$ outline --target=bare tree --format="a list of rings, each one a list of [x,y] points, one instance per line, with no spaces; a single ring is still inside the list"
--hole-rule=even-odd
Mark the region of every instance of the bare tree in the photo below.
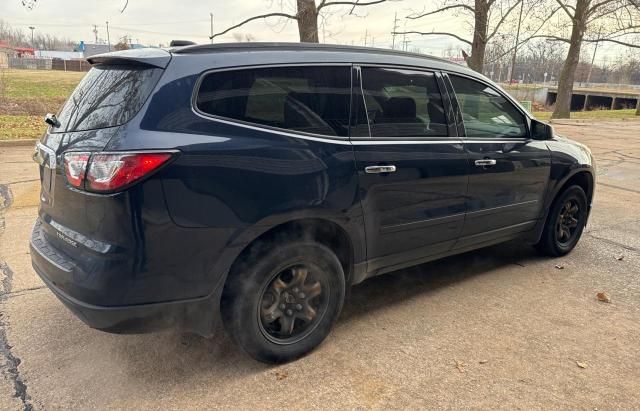
[[[376,0],[362,1],[358,0],[350,1],[334,1],[322,0],[317,6],[315,0],[296,0],[296,10],[295,14],[280,12],[267,13],[248,18],[239,23],[211,36],[210,39],[223,35],[252,21],[262,19],[276,17],[294,20],[297,22],[300,41],[303,42],[319,43],[318,28],[318,16],[324,8],[335,6],[351,6],[351,10],[348,14],[352,14],[355,8],[377,4],[386,2],[388,0]]]
[[[22,30],[18,28],[14,28],[9,24],[1,19],[0,20],[0,38],[15,47],[34,47],[45,50],[66,50],[70,51],[74,49],[74,42],[68,39],[62,38],[46,33],[36,31],[32,41],[30,36],[28,35]]]
[[[454,12],[456,16],[462,16],[473,18],[473,38],[469,40],[456,34],[445,31],[434,31],[430,32],[418,31],[406,31],[394,33],[399,34],[444,35],[452,37],[467,44],[471,47],[471,54],[467,59],[468,66],[477,71],[481,72],[483,67],[487,45],[496,34],[515,9],[523,0],[465,0],[461,1],[447,0],[442,0],[441,6],[435,10],[431,11],[415,12],[407,16],[407,19],[414,20],[433,15],[450,11]]]
[[[640,47],[637,36],[640,32],[640,2],[636,0],[578,0],[572,1],[554,0],[563,11],[564,19],[559,22],[561,26],[568,18],[572,32],[561,34],[544,34],[535,36],[548,39],[550,41],[559,41],[567,43],[569,47],[565,61],[559,77],[557,99],[552,118],[570,118],[571,100],[577,67],[579,63],[582,43],[608,42],[629,47]]]

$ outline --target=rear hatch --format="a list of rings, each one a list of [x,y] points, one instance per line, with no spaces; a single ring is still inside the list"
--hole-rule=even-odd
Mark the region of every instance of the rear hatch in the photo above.
[[[171,57],[165,50],[151,50],[119,52],[97,56],[89,59],[93,66],[80,83],[58,113],[56,126],[51,126],[37,146],[34,158],[40,165],[40,175],[42,184],[40,214],[47,240],[64,250],[80,249],[102,253],[131,244],[133,240],[130,228],[123,227],[122,221],[130,221],[130,212],[125,192],[114,194],[93,194],[73,187],[65,175],[64,154],[72,152],[95,153],[103,150],[112,138],[124,136],[127,123],[138,114],[155,87]]]

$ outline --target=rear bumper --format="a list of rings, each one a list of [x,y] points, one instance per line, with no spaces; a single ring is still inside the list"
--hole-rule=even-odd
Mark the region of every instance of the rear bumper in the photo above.
[[[30,244],[32,264],[33,268],[47,286],[65,306],[90,327],[108,332],[121,333],[143,333],[173,327],[191,331],[206,336],[210,335],[219,317],[215,308],[219,306],[219,293],[196,299],[163,302],[144,304],[113,306],[94,305],[80,300],[70,295],[56,284],[56,280],[63,278],[73,279],[77,266],[63,254],[57,251],[38,231],[36,225]]]

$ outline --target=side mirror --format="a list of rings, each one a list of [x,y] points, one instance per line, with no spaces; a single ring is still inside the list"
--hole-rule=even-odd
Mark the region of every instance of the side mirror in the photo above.
[[[553,128],[551,125],[542,122],[532,118],[531,123],[531,138],[537,140],[549,140],[553,138],[554,134]]]

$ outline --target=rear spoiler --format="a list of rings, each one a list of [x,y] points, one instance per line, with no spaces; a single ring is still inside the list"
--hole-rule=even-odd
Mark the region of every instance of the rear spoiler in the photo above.
[[[155,48],[146,48],[142,49],[132,49],[95,55],[87,58],[87,60],[91,65],[106,64],[117,64],[124,65],[129,64],[140,65],[144,65],[161,68],[166,68],[171,58],[171,54],[163,49]]]

